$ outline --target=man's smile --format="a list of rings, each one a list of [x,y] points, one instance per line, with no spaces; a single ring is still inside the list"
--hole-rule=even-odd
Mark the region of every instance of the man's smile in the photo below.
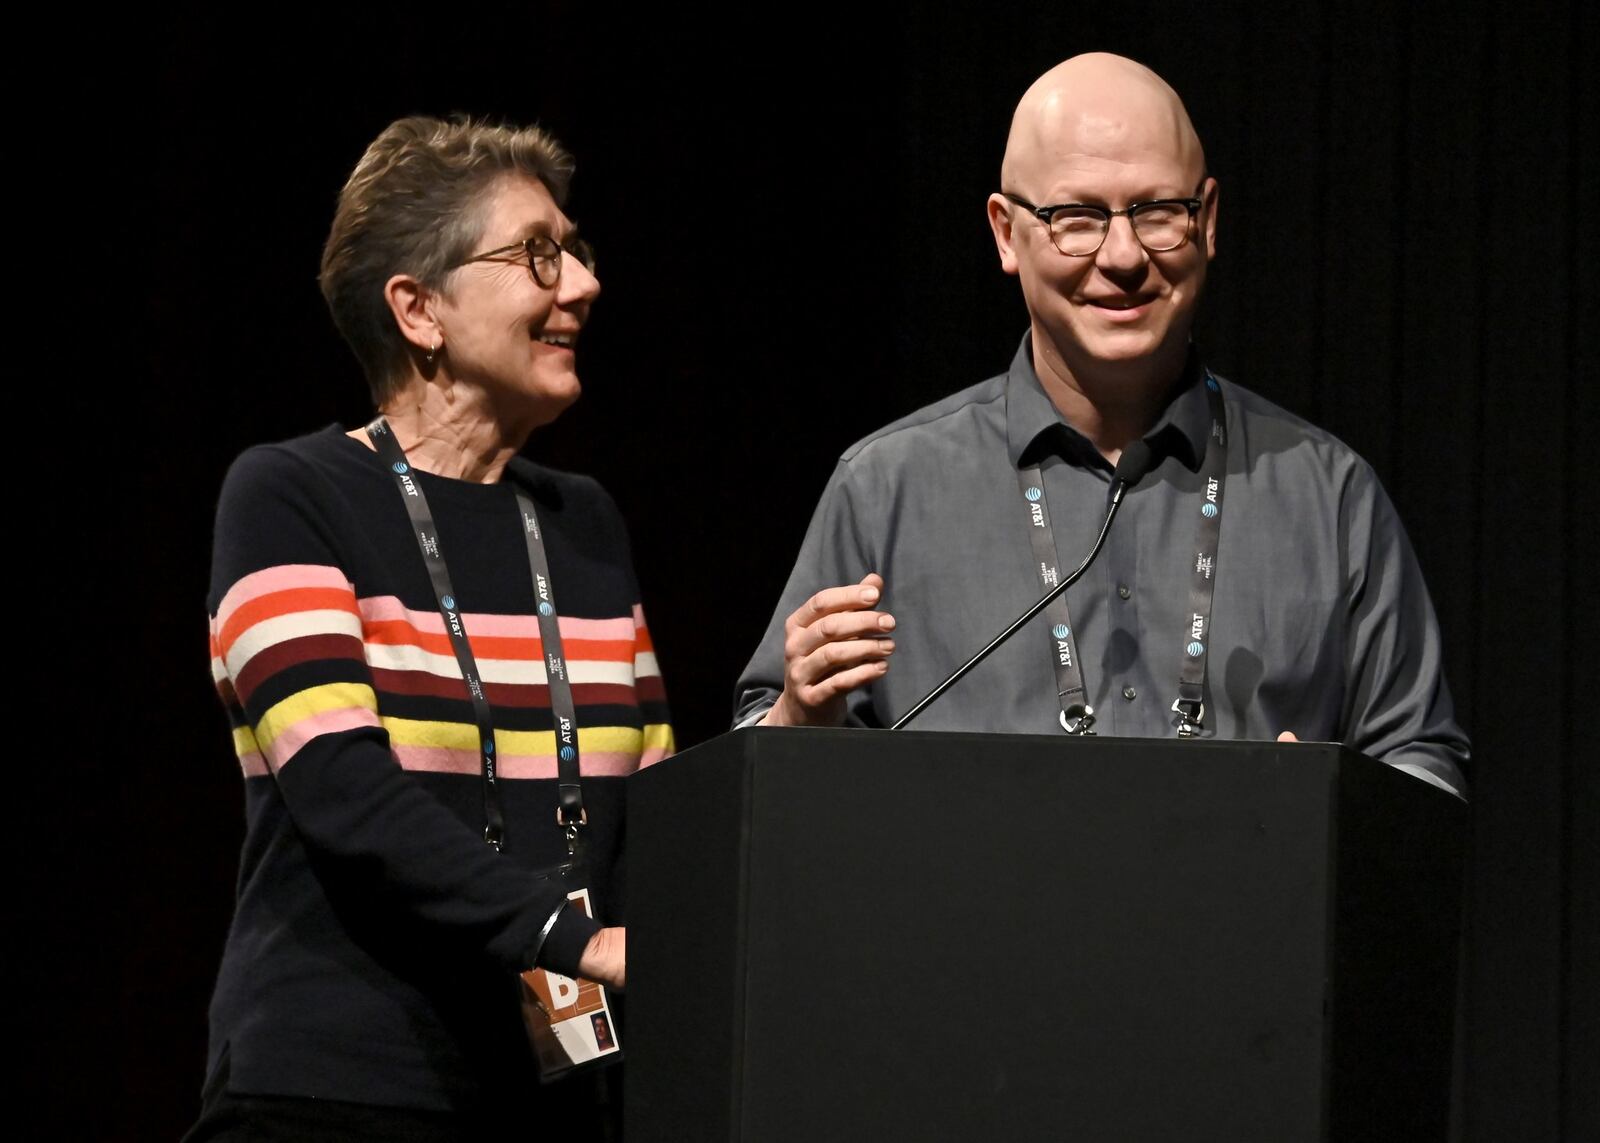
[[[1155,296],[1133,295],[1117,295],[1113,296],[1087,298],[1084,303],[1099,311],[1111,320],[1126,321],[1136,320],[1149,312],[1152,305],[1157,300]]]

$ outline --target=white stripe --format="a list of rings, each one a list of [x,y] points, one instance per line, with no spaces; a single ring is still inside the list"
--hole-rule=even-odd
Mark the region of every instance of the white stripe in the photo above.
[[[454,654],[442,655],[426,651],[413,644],[394,645],[368,643],[366,647],[367,662],[375,669],[422,672],[445,678],[460,679],[462,675]],[[479,657],[476,661],[480,676],[485,683],[531,685],[546,685],[548,680],[544,660],[499,660]],[[625,662],[577,660],[567,662],[568,681],[579,684],[600,683],[632,686],[635,674],[633,665]]]
[[[267,619],[252,625],[236,639],[226,655],[228,673],[234,678],[238,678],[244,667],[254,655],[274,645],[304,636],[329,635],[349,635],[361,640],[363,632],[359,617],[349,612],[340,610],[309,610],[295,612]]]
[[[659,676],[661,672],[655,653],[651,651],[639,651],[634,655],[634,672],[637,677]]]

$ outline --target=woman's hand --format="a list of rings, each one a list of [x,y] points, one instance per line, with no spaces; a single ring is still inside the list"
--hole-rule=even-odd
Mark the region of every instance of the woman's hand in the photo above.
[[[625,943],[625,927],[610,927],[599,930],[590,940],[581,956],[578,968],[582,977],[599,982],[620,991],[625,987],[626,960]]]

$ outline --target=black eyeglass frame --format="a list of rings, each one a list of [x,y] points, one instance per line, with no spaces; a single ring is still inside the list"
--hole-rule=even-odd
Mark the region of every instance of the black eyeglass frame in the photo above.
[[[553,289],[559,284],[565,255],[570,255],[592,273],[596,267],[592,246],[583,239],[573,236],[564,243],[558,243],[551,235],[541,233],[530,236],[518,242],[470,256],[455,264],[452,268],[483,261],[514,262],[516,251],[526,254],[530,273],[537,285],[545,289]],[[542,263],[555,266],[550,281],[544,281],[537,268]],[[556,255],[551,258],[550,247],[555,249]]]
[[[1189,235],[1197,214],[1204,204],[1199,194],[1209,176],[1203,176],[1194,196],[1185,198],[1148,200],[1132,203],[1122,209],[1112,209],[1092,204],[1074,202],[1039,206],[1011,192],[1000,192],[1005,199],[1027,211],[1044,224],[1054,247],[1066,257],[1089,257],[1098,253],[1108,235],[1112,218],[1119,216],[1127,217],[1135,237],[1148,253],[1165,253],[1182,248],[1189,240]],[[1093,211],[1103,216],[1103,225],[1098,243],[1090,250],[1079,253],[1067,253],[1057,244],[1050,217],[1063,209]],[[1172,246],[1160,248],[1150,247],[1139,233],[1135,218],[1140,211],[1163,206],[1183,206],[1186,210],[1187,216],[1182,239]]]

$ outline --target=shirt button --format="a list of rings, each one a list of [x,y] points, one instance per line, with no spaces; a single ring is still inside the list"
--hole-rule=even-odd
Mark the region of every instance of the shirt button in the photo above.
[[[1125,686],[1122,691],[1122,695],[1125,700],[1133,701],[1137,696],[1137,692],[1135,688],[1131,686]]]
[[[1120,584],[1117,589],[1119,597],[1124,600],[1130,599],[1132,593],[1130,587],[1125,584]]]

